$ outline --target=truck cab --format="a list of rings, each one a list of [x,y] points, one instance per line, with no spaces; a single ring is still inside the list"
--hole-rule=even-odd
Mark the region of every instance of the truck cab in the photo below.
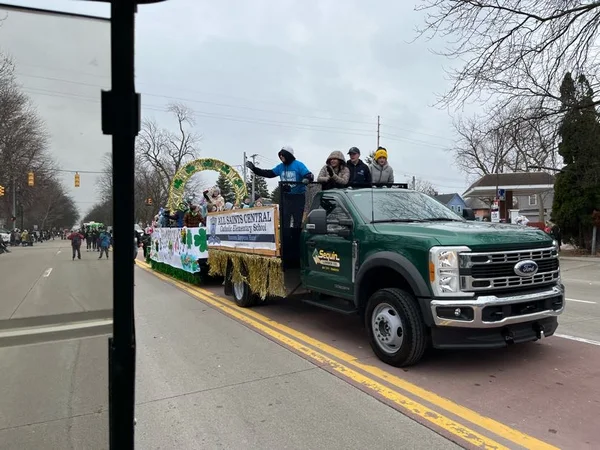
[[[534,228],[503,224],[468,221],[425,194],[401,188],[377,188],[328,190],[319,192],[314,198],[300,234],[300,281],[309,296],[307,302],[330,309],[360,314],[364,319],[371,346],[380,359],[394,366],[406,366],[418,362],[428,345],[437,348],[500,348],[511,344],[536,340],[554,333],[565,304],[564,288],[561,282],[557,246],[547,234]]]

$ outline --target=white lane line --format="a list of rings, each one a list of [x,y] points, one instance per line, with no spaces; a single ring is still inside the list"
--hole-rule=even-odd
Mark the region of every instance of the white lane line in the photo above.
[[[6,338],[49,333],[84,329],[89,328],[99,327],[113,324],[113,319],[102,319],[104,320],[99,320],[51,326],[32,327],[21,329],[11,330],[0,332],[0,339]]]
[[[49,268],[44,272],[43,277],[49,277],[53,269],[54,268]]]
[[[570,298],[566,298],[567,301],[582,303],[589,304],[597,304],[597,302],[584,300],[574,299]]]
[[[578,337],[574,336],[559,334],[554,334],[554,336],[561,338],[562,338],[579,342],[600,346],[600,341],[597,341]]]

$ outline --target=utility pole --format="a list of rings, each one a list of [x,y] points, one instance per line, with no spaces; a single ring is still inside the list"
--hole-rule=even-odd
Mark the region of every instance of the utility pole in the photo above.
[[[243,153],[243,167],[242,165],[243,172],[243,176],[244,182],[246,185],[247,181],[247,169],[246,165],[247,161],[247,156],[245,150]]]
[[[378,114],[377,119],[377,148],[379,148],[380,144],[380,117]]]
[[[415,190],[416,186],[416,178],[413,174],[412,179],[412,190]]]
[[[255,200],[255,175],[252,176],[251,196],[251,202],[252,204]],[[256,157],[259,155],[257,154],[256,154],[251,155],[251,156],[253,164],[256,165]]]

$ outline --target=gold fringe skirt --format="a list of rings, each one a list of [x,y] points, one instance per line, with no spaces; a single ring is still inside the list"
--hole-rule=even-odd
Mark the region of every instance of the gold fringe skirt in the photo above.
[[[214,276],[227,276],[227,268],[230,261],[232,267],[231,276],[231,282],[236,283],[243,282],[247,283],[251,291],[259,296],[263,301],[267,296],[282,297],[286,297],[286,292],[281,259],[276,257],[270,257],[258,255],[235,252],[231,252],[210,249],[209,252],[208,263],[210,268],[209,275]]]

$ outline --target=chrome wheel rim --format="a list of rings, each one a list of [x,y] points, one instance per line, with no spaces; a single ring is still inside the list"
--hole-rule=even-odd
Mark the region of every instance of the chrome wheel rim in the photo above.
[[[402,346],[404,337],[404,329],[402,320],[399,315],[397,310],[389,304],[385,303],[380,303],[374,310],[372,314],[372,331],[375,341],[380,349],[386,353],[391,355],[397,353]]]

